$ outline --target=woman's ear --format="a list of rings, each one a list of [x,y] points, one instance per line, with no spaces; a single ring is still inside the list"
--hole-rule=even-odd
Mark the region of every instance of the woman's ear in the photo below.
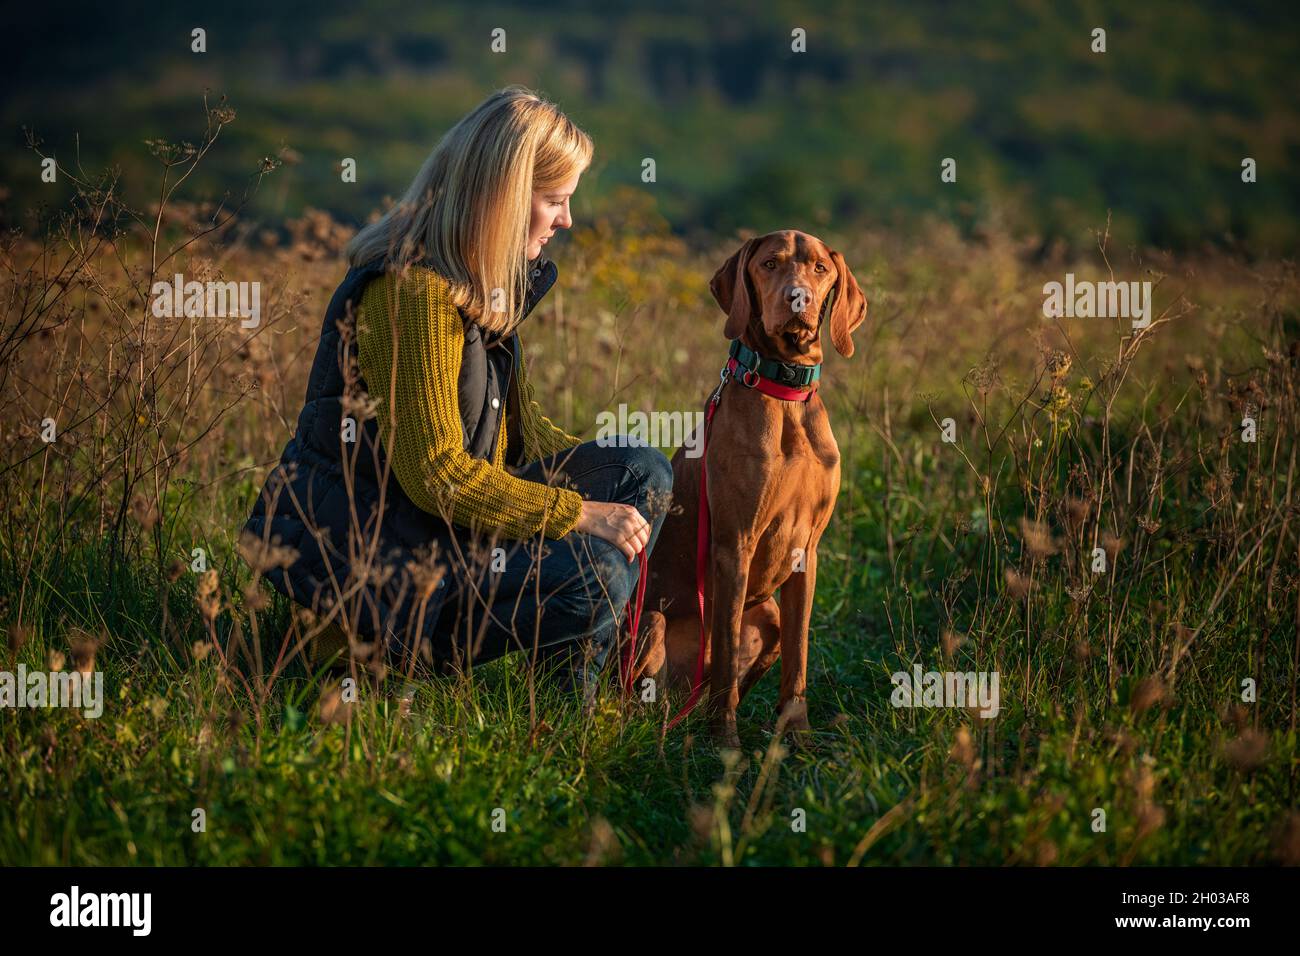
[[[850,334],[865,320],[867,305],[866,299],[842,255],[838,251],[830,250],[831,259],[837,270],[837,279],[833,289],[834,299],[830,322],[830,336],[835,348],[845,357],[851,357],[855,348]]]
[[[753,293],[747,267],[752,253],[763,237],[755,237],[746,241],[736,253],[731,256],[715,274],[710,282],[710,290],[721,308],[728,315],[723,334],[729,339],[736,339],[742,334],[751,317],[757,296]]]

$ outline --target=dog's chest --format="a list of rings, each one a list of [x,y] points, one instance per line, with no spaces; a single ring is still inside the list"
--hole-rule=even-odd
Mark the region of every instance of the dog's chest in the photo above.
[[[750,598],[768,596],[792,574],[806,571],[809,558],[830,518],[839,487],[839,453],[832,434],[827,427],[789,428],[782,429],[778,453],[771,456],[766,463],[754,530],[757,534],[747,589]],[[825,419],[823,415],[817,425],[824,426]]]

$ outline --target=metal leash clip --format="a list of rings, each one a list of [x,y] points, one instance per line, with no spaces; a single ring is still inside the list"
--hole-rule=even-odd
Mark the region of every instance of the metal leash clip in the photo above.
[[[709,405],[714,405],[720,400],[720,396],[728,378],[728,368],[724,365],[720,372],[720,380],[709,400]]]

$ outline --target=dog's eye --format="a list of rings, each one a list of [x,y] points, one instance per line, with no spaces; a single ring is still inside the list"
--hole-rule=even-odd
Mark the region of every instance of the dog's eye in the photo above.
[[[767,259],[763,264],[765,268],[772,269],[776,268],[776,263],[774,259]]]
[[[827,271],[824,263],[819,260],[816,264],[815,271],[818,273],[823,273]]]

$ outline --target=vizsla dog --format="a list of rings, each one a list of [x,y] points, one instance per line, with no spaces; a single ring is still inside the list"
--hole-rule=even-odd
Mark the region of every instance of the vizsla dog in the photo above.
[[[705,469],[710,531],[703,593],[704,681],[708,686],[711,733],[725,746],[739,747],[736,718],[739,702],[780,656],[781,682],[777,714],[790,732],[807,731],[806,676],[809,621],[816,581],[818,542],[831,516],[839,488],[840,458],[825,407],[816,390],[822,356],[821,327],[828,311],[831,342],[844,357],[853,355],[852,333],[865,319],[867,302],[843,256],[812,235],[789,229],[750,239],[717,271],[709,287],[727,317],[723,334],[732,341],[731,359],[714,396],[718,402],[706,427],[706,454],[687,458],[685,446],[674,455],[674,504],[650,558],[639,659],[631,671],[634,685],[652,675],[660,686],[691,687],[702,643],[697,568],[701,472]]]

